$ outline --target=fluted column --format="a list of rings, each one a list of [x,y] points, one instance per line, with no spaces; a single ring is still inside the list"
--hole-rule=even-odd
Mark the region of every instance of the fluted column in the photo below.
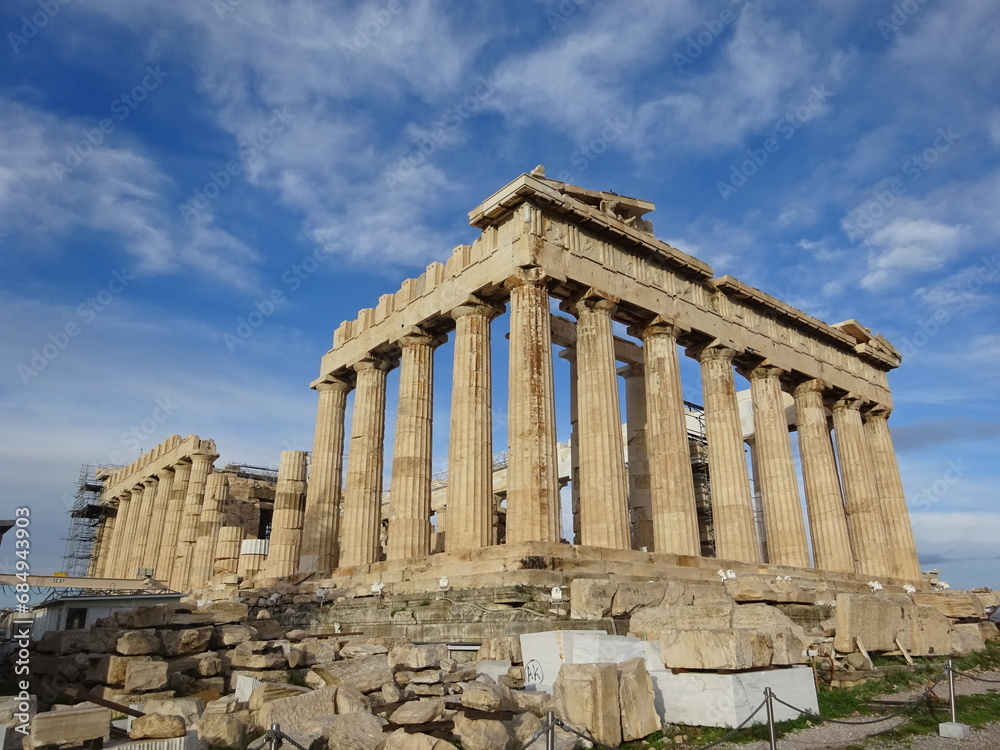
[[[507,475],[506,542],[512,544],[530,541],[557,542],[560,536],[558,469],[557,463],[551,328],[547,279],[538,268],[523,268],[505,282],[510,294],[510,341],[508,395],[508,436],[509,453]]]
[[[149,562],[149,566],[154,568],[154,578],[163,581],[168,580],[163,576],[165,565],[161,569],[160,561],[164,556],[164,529],[172,494],[172,487],[174,479],[174,472],[172,468],[167,467],[157,471],[158,484],[153,502],[150,525],[151,532],[147,549],[147,558]]]
[[[451,313],[456,322],[448,468],[446,550],[451,551],[484,547],[493,543],[492,444],[490,321],[498,311],[487,303],[470,302],[454,309]]]
[[[891,569],[886,552],[887,543],[871,452],[864,429],[860,412],[861,400],[850,395],[833,403],[833,417],[837,450],[840,462],[848,524],[858,572],[875,576],[891,575]]]
[[[193,553],[197,537],[199,518],[204,499],[207,479],[213,462],[217,456],[213,454],[203,453],[196,453],[191,456],[192,461],[184,504],[184,509],[178,534],[177,553],[172,571],[171,586],[174,590],[188,591]]]
[[[275,498],[272,528],[264,570],[267,578],[283,578],[291,575],[297,570],[299,558],[306,499],[306,484],[308,453],[303,451],[283,451],[281,455]]]
[[[176,559],[178,536],[184,510],[184,503],[191,470],[191,465],[187,463],[179,463],[172,466],[173,476],[168,509],[164,523],[162,543],[157,563],[157,578],[162,581],[173,581],[173,567]]]
[[[112,556],[109,566],[108,574],[113,577],[125,577],[125,571],[129,546],[128,537],[130,530],[130,524],[134,523],[130,517],[134,509],[131,491],[127,491],[120,495],[113,542]]]
[[[352,428],[343,503],[344,507],[343,524],[340,530],[340,546],[339,567],[346,567],[370,564],[380,559],[380,531],[386,377],[390,363],[380,358],[372,357],[354,365],[357,378],[352,420]]]
[[[577,334],[578,400],[580,435],[581,530],[583,545],[623,549],[629,548],[627,487],[621,428],[621,417],[615,360],[611,313],[616,309],[615,301],[591,294],[583,298],[572,307],[578,318]]]
[[[136,578],[136,574],[138,551],[136,543],[136,539],[140,526],[140,521],[142,513],[142,499],[144,488],[141,484],[130,488],[129,511],[127,525],[123,536],[119,562],[120,577],[132,579]]]
[[[134,543],[136,550],[133,567],[133,571],[140,568],[152,568],[156,557],[156,544],[158,536],[154,538],[153,515],[159,481],[157,477],[149,477],[142,482],[143,488],[141,496],[140,512],[136,528]]]
[[[122,530],[126,523],[125,499],[119,495],[114,515],[107,520],[113,521],[113,526],[106,528],[105,557],[99,574],[104,577],[118,577],[116,564],[122,536]]]
[[[625,383],[628,502],[630,518],[630,544],[632,549],[654,551],[654,544],[650,481],[650,467],[647,445],[647,406],[645,386],[644,367],[643,363],[633,363],[618,369]]]
[[[210,576],[217,574],[233,574],[238,573],[241,544],[244,537],[244,529],[239,526],[221,526],[218,532],[217,539]]]
[[[340,525],[344,444],[344,425],[347,396],[352,386],[346,382],[332,378],[316,386],[319,398],[311,464],[308,485],[299,567],[300,571],[327,571],[337,566],[337,548]]]
[[[653,533],[653,548],[656,552],[697,556],[701,554],[701,547],[684,403],[677,350],[677,331],[673,325],[662,321],[655,321],[640,332],[644,343],[647,412],[646,443],[648,456]]]
[[[399,342],[401,353],[399,389],[390,490],[387,560],[395,560],[422,557],[430,554],[431,512],[432,438],[434,348],[441,342],[428,334],[417,333],[405,336]]]
[[[876,405],[864,414],[864,424],[872,457],[877,487],[879,492],[892,571],[896,577],[913,580],[921,580],[921,572],[900,473],[889,427],[887,421],[891,411]]]
[[[223,524],[223,514],[228,496],[228,475],[218,472],[212,472],[207,476],[204,498],[198,520],[192,557],[189,581],[190,588],[196,591],[204,588],[213,574],[216,548],[219,531]]]
[[[759,469],[759,478],[768,544],[769,563],[806,568],[811,565],[795,467],[789,437],[782,390],[779,378],[785,371],[772,366],[761,365],[752,369],[749,374],[753,407],[754,431]]]
[[[754,527],[751,495],[733,374],[734,350],[723,345],[710,345],[697,352],[701,367],[712,506],[717,558],[759,563],[759,552]]]
[[[795,400],[798,439],[808,516],[816,568],[844,572],[855,572],[855,567],[843,499],[823,397],[824,385],[821,380],[811,379],[796,386],[792,392]]]
[[[115,515],[105,515],[98,528],[98,535],[94,552],[91,559],[88,574],[95,577],[106,577],[111,550],[115,520]]]

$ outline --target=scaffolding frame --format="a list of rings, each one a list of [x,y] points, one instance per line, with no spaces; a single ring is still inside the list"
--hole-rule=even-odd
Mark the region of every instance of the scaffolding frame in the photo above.
[[[97,477],[97,470],[102,469],[114,470],[122,467],[108,464],[95,465],[83,464],[77,482],[73,505],[70,511],[71,521],[66,543],[63,562],[64,571],[70,576],[85,576],[92,575],[92,568],[96,558],[93,553],[99,546],[106,526],[104,522],[107,517],[113,514],[113,509],[103,504],[101,500],[103,484]]]

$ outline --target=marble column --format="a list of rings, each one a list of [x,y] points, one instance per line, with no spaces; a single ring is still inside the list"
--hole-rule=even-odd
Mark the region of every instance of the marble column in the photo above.
[[[752,501],[733,373],[734,350],[723,345],[709,345],[696,353],[701,366],[707,445],[716,551],[716,558],[758,563],[760,559],[754,526]]]
[[[122,541],[122,547],[120,553],[119,564],[120,577],[131,579],[136,579],[137,557],[137,551],[136,539],[140,524],[140,519],[142,512],[142,496],[145,488],[141,484],[133,487],[129,490],[130,498],[128,504],[128,519]]]
[[[753,421],[759,471],[759,480],[768,544],[769,563],[808,569],[811,564],[794,463],[789,436],[780,378],[784,371],[770,365],[758,365],[749,372],[753,409]]]
[[[163,539],[157,563],[157,578],[162,581],[173,581],[173,568],[176,558],[178,536],[184,510],[184,503],[191,470],[191,465],[187,463],[179,463],[172,466],[173,476],[169,505],[163,529]]]
[[[611,316],[616,307],[615,301],[591,294],[578,301],[572,308],[577,317],[578,410],[580,431],[580,491],[582,545],[622,549],[629,549],[627,484],[622,440],[621,419]]]
[[[244,535],[244,529],[239,526],[222,526],[218,532],[212,567],[209,577],[218,574],[234,574],[238,572],[241,546]]]
[[[115,521],[115,515],[105,515],[98,527],[98,534],[87,575],[95,577],[106,577],[112,544]]]
[[[870,450],[885,523],[885,532],[891,566],[895,577],[912,580],[921,580],[921,572],[900,473],[888,423],[890,410],[876,405],[864,414],[864,424]]]
[[[115,529],[112,541],[111,555],[106,573],[110,577],[123,577],[125,551],[127,547],[127,538],[129,519],[129,515],[131,508],[131,493],[127,491],[118,497],[118,508],[116,516]]]
[[[388,529],[387,560],[397,560],[425,557],[430,554],[431,516],[432,437],[434,349],[441,341],[422,332],[404,336],[399,342],[401,352],[398,402],[391,476]]]
[[[823,397],[825,385],[821,380],[812,379],[796,385],[793,391],[796,408],[798,439],[807,509],[816,569],[855,573],[854,556],[851,547],[843,499]]]
[[[701,547],[685,410],[677,350],[677,330],[673,325],[662,321],[655,321],[640,332],[644,345],[647,413],[646,444],[648,453],[653,530],[653,550],[662,553],[699,556]]]
[[[188,591],[194,547],[197,539],[199,517],[204,499],[207,479],[212,465],[217,455],[198,452],[191,456],[191,466],[184,504],[184,508],[178,533],[177,553],[172,571],[171,588],[181,591]]]
[[[630,545],[632,549],[654,551],[654,545],[650,469],[647,442],[647,403],[645,385],[645,369],[643,363],[633,363],[620,368],[618,372],[624,379],[625,385],[628,492],[628,501],[630,520]]]
[[[315,386],[319,394],[317,417],[308,485],[299,567],[300,571],[327,571],[337,567],[337,546],[339,537],[344,447],[344,426],[347,395],[353,386],[343,381],[331,378]]]
[[[219,531],[223,524],[225,508],[228,498],[228,475],[218,472],[212,472],[207,476],[204,498],[199,516],[192,555],[189,583],[191,590],[196,591],[203,589],[213,574],[216,548]]]
[[[107,519],[113,525],[105,527],[106,540],[103,546],[102,561],[100,572],[101,577],[117,577],[116,564],[116,559],[121,541],[120,533],[125,523],[124,499],[118,496],[116,505],[113,498],[109,506],[114,508],[114,514]]]
[[[306,486],[308,453],[304,451],[283,451],[280,460],[277,485],[275,493],[274,512],[266,562],[264,567],[266,578],[285,578],[295,573],[298,568],[306,499]],[[362,535],[362,530],[358,528],[358,536]],[[361,386],[359,380],[359,394]]]
[[[140,511],[134,541],[136,551],[133,566],[133,572],[137,569],[147,569],[154,567],[156,556],[156,544],[158,537],[154,536],[154,530],[152,525],[153,515],[159,481],[157,477],[149,477],[142,481],[143,489],[141,496]]]
[[[493,501],[492,484],[492,445],[490,320],[498,313],[494,306],[480,302],[468,302],[450,312],[456,321],[449,449],[448,482],[446,491],[448,518],[445,539],[446,551],[482,548],[492,544]]]
[[[343,503],[344,508],[340,538],[339,567],[350,567],[366,565],[380,560],[380,531],[386,379],[391,364],[380,357],[371,357],[354,365],[357,381],[353,407],[352,428]]]
[[[558,542],[560,537],[559,498],[550,312],[547,279],[539,268],[522,268],[505,282],[510,294],[510,337],[508,395],[508,436],[509,453],[507,474],[506,544],[514,544],[531,541]]]
[[[892,573],[886,552],[887,542],[871,451],[863,425],[860,410],[862,400],[849,394],[833,404],[833,418],[837,450],[840,461],[841,476],[845,498],[847,521],[858,572],[873,576],[886,576]]]
[[[158,484],[151,516],[151,527],[150,542],[147,555],[149,566],[155,568],[154,579],[165,582],[169,579],[165,577],[166,562],[161,568],[160,561],[165,558],[164,529],[172,495],[172,487],[174,479],[174,469],[166,467],[157,471]]]

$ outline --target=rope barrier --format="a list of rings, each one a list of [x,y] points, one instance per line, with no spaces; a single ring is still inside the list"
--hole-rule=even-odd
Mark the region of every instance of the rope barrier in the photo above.
[[[696,750],[708,750],[721,744],[728,741],[735,733],[739,731],[758,713],[767,705],[767,698],[742,722],[721,738],[707,745],[704,745]]]
[[[954,674],[960,675],[976,681],[994,684],[1000,684],[1000,680],[994,680],[978,677],[970,673],[965,672],[958,670],[953,670]]]

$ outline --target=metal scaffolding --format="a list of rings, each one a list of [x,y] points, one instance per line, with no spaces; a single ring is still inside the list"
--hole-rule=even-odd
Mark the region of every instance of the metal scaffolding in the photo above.
[[[91,574],[93,553],[100,543],[100,537],[105,527],[103,520],[110,512],[110,508],[101,504],[101,494],[103,486],[96,476],[98,468],[116,469],[121,467],[108,465],[85,465],[81,467],[72,508],[70,509],[71,523],[64,554],[64,571],[70,576],[86,576]]]

